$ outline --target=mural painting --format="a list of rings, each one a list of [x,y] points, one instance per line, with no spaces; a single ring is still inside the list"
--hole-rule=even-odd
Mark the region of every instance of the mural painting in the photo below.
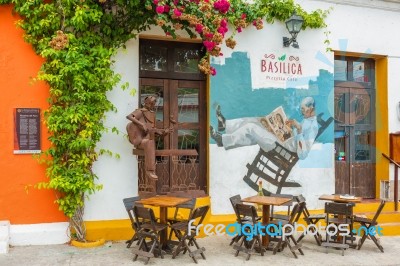
[[[245,52],[234,52],[231,58],[227,58],[224,64],[215,64],[218,75],[211,80],[211,101],[209,134],[211,143],[224,150],[226,155],[232,150],[248,146],[254,146],[258,148],[256,156],[245,153],[240,153],[249,161],[245,166],[247,173],[242,178],[246,185],[258,192],[258,181],[262,180],[264,185],[263,190],[265,196],[274,193],[280,194],[284,192],[284,188],[293,188],[303,186],[298,182],[286,180],[293,167],[302,161],[302,167],[329,168],[333,162],[322,159],[318,162],[314,161],[316,151],[314,149],[312,158],[308,157],[316,143],[324,144],[317,152],[321,158],[331,158],[331,148],[333,141],[332,95],[333,91],[333,74],[328,70],[324,69],[310,70],[312,63],[303,63],[305,56],[291,55],[280,51],[272,53],[266,53],[258,58]],[[319,74],[311,75],[312,71]],[[251,65],[258,61],[255,67]],[[218,150],[212,149],[221,154]]]

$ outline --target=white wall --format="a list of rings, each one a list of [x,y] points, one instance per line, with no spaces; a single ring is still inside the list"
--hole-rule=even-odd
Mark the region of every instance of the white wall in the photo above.
[[[103,185],[103,189],[90,196],[89,200],[86,200],[85,216],[85,220],[99,220],[122,219],[128,218],[122,199],[127,197],[136,196],[138,189],[138,170],[136,157],[132,153],[133,146],[129,142],[126,135],[126,126],[128,122],[126,116],[138,107],[138,93],[134,96],[129,94],[131,89],[138,89],[138,40],[130,40],[126,45],[126,49],[121,48],[119,52],[115,57],[115,72],[122,75],[121,84],[108,94],[109,100],[114,104],[118,111],[117,113],[109,112],[105,123],[110,132],[104,134],[97,148],[108,149],[120,155],[120,159],[112,158],[106,155],[100,156],[98,161],[94,165],[93,170],[99,177],[98,183]],[[119,86],[125,82],[129,82],[130,89],[123,91]],[[111,132],[112,127],[116,127],[121,133],[117,135]]]
[[[329,28],[317,30],[309,29],[299,34],[298,39],[301,50],[309,52],[315,52],[316,56],[318,51],[324,53],[325,47],[323,43],[326,37],[323,33],[326,30],[330,31],[329,39],[334,50],[373,54],[388,56],[389,60],[388,86],[389,98],[389,132],[400,131],[400,122],[396,116],[395,105],[400,99],[400,36],[397,31],[400,24],[400,13],[381,9],[342,5],[317,1],[302,0],[297,2],[307,10],[334,8],[326,20]],[[104,135],[99,147],[108,148],[120,154],[120,159],[110,158],[104,155],[95,163],[94,170],[99,177],[98,182],[104,185],[103,190],[90,197],[86,204],[85,220],[107,220],[127,218],[122,202],[122,198],[137,195],[137,165],[135,157],[131,153],[132,147],[124,136],[109,133]],[[226,183],[214,166],[210,168],[210,180],[212,204],[216,206],[217,213],[231,212],[228,199],[228,192],[220,193],[227,186],[230,195],[239,191],[243,194],[251,193],[247,188],[238,188],[234,186],[238,180],[232,180],[233,183]],[[137,107],[138,98],[133,96],[117,87],[109,95],[110,100],[117,106],[118,113],[107,114],[107,124],[111,127],[115,126],[124,134],[127,121],[125,116]],[[138,88],[138,41],[132,40],[127,43],[127,51],[121,50],[116,57],[115,69],[122,75],[123,81],[129,81],[132,88]],[[288,34],[283,24],[277,22],[271,25],[266,23],[261,38],[253,38],[254,34],[259,34],[253,29],[247,29],[237,36],[239,41],[236,51],[255,41],[278,47],[282,47],[282,37]],[[312,197],[321,193],[321,188],[332,192],[331,183],[322,184],[317,182],[321,175],[328,175],[328,180],[333,180],[332,172],[323,171],[321,172],[298,173],[297,177],[304,175],[316,181],[315,187],[306,186],[304,192]],[[146,33],[166,36],[159,29]],[[217,156],[212,146],[210,162]],[[333,64],[331,56],[327,55],[327,64]],[[225,56],[229,56],[229,50],[224,51]],[[258,151],[249,150],[250,154]],[[229,171],[235,171],[234,167]],[[292,175],[296,173],[294,168]],[[319,203],[315,203],[317,208]]]

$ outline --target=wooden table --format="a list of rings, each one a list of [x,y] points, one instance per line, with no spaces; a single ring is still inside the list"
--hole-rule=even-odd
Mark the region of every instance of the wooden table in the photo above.
[[[332,195],[321,195],[319,198],[319,200],[324,200],[337,202],[342,203],[360,203],[362,199],[361,197],[356,197],[353,199],[345,198],[341,198],[340,195],[336,194]]]
[[[168,211],[168,207],[175,207],[180,204],[187,202],[191,200],[191,198],[176,197],[163,195],[159,195],[161,196],[156,196],[144,199],[137,201],[137,202],[142,204],[145,205],[149,205],[153,206],[160,207],[160,223],[165,224],[167,224],[168,214],[167,209]],[[167,230],[165,230],[161,233],[160,238],[160,242],[163,247],[164,248],[162,249],[167,248]]]
[[[261,196],[256,195],[258,196],[253,196],[242,199],[242,202],[253,203],[259,204],[263,206],[262,211],[262,221],[264,225],[268,225],[270,218],[270,206],[272,205],[276,205],[278,206],[286,203],[292,200],[293,199],[281,197]],[[269,244],[269,239],[268,234],[265,234],[262,238],[262,243],[264,247],[268,248]]]

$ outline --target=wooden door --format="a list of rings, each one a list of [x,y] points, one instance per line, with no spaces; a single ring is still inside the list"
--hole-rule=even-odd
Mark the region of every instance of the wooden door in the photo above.
[[[366,198],[375,198],[375,178],[376,176],[375,165],[375,92],[372,79],[365,77],[358,81],[347,81],[356,79],[350,75],[354,75],[354,70],[348,67],[347,80],[335,80],[334,104],[335,112],[335,193],[346,194],[346,193]],[[371,69],[373,64],[362,61],[364,69],[364,74],[367,73],[366,69]],[[354,67],[354,62],[361,62],[354,60],[347,60],[346,63]]]
[[[156,148],[158,152],[156,163],[156,170],[159,180],[155,183],[145,179],[142,171],[143,161],[139,160],[139,191],[148,190],[149,185],[151,191],[155,190],[161,194],[169,191],[184,190],[202,190],[207,191],[207,177],[206,150],[208,146],[206,142],[207,133],[206,126],[207,119],[206,86],[206,76],[198,70],[198,64],[205,53],[204,46],[200,43],[169,41],[163,41],[151,39],[140,39],[139,48],[140,103],[143,103],[144,96],[153,95],[159,96],[156,108],[157,128],[171,128],[171,133],[165,137],[156,139]]]
[[[205,81],[199,81],[142,78],[140,78],[140,97],[142,101],[147,95],[158,95],[158,100],[156,106],[157,128],[171,128],[171,133],[163,138],[158,138],[156,142],[156,150],[166,150],[165,156],[157,156],[156,165],[156,169],[159,179],[157,182],[157,192],[161,193],[173,190],[178,190],[197,189],[206,190],[206,129],[206,108]],[[197,155],[193,155],[194,151]]]

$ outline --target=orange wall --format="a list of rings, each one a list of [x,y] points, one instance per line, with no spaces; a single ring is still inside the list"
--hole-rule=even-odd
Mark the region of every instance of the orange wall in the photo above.
[[[29,224],[67,221],[62,212],[58,211],[58,207],[54,202],[56,192],[47,190],[38,190],[31,187],[26,191],[27,186],[35,184],[40,181],[46,180],[45,173],[45,166],[39,164],[30,154],[24,155],[13,155],[13,149],[14,135],[13,109],[18,107],[23,108],[40,108],[43,118],[43,112],[47,108],[48,86],[41,82],[31,84],[31,78],[36,76],[44,59],[36,55],[31,46],[23,41],[23,31],[15,26],[18,17],[12,15],[12,10],[11,6],[0,5],[0,122],[0,220],[10,220],[11,224]],[[48,137],[46,128],[42,123],[41,127],[42,137],[41,141],[43,150],[49,147]]]

